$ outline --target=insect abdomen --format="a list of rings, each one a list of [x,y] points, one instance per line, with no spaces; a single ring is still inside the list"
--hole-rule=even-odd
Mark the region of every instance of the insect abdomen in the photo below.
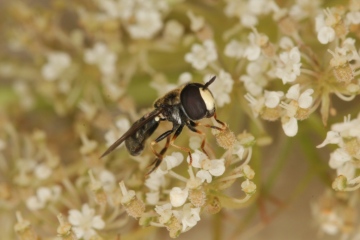
[[[145,146],[145,142],[147,138],[149,138],[152,134],[157,128],[159,124],[159,121],[155,118],[145,124],[125,140],[125,145],[128,151],[132,156],[136,156],[140,154],[143,150]],[[142,117],[142,118],[135,122],[133,125],[140,123],[140,122],[145,120],[145,117]]]

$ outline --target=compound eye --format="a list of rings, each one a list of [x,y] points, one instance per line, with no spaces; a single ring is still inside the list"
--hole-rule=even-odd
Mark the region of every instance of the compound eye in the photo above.
[[[181,93],[180,97],[182,106],[187,116],[192,120],[198,120],[204,118],[207,114],[207,107],[205,102],[200,92],[200,87],[196,85],[192,84],[188,84],[190,85],[185,86]]]

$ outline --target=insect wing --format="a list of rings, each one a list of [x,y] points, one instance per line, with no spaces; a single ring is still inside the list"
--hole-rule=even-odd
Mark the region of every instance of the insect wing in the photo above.
[[[100,158],[101,158],[107,155],[114,150],[124,141],[130,136],[132,135],[145,125],[147,123],[152,120],[159,115],[162,111],[162,109],[155,109],[155,110],[144,116],[144,117],[143,121],[139,121],[132,125],[128,131],[126,132],[116,141],[102,154]]]

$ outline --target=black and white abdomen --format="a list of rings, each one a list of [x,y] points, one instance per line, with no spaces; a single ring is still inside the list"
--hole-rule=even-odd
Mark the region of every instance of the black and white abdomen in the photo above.
[[[194,84],[189,84],[185,86],[182,90],[180,95],[180,99],[182,107],[182,109],[188,118],[195,121],[204,118],[208,118],[213,116],[215,112],[215,101],[213,96],[209,89],[207,88],[204,89],[204,85],[197,83],[192,83]]]

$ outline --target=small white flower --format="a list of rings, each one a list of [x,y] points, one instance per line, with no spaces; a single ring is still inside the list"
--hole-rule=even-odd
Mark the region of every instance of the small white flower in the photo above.
[[[166,224],[170,219],[173,214],[172,207],[173,206],[169,203],[159,206],[156,206],[155,209],[156,213],[160,214],[159,221],[161,224]]]
[[[317,37],[320,43],[325,44],[326,44],[333,41],[335,38],[335,30],[332,28],[327,26],[323,26],[319,31]]]
[[[116,179],[114,175],[109,171],[104,169],[99,174],[99,179],[105,191],[109,192],[113,191],[116,187]]]
[[[91,237],[96,235],[96,230],[99,230],[104,228],[105,227],[105,223],[102,219],[100,215],[95,215],[95,210],[91,208],[90,208],[88,204],[84,204],[81,211],[74,209],[70,210],[68,219],[69,223],[73,225],[73,229],[75,234],[77,238],[87,240],[89,240]]]
[[[340,148],[339,148],[335,150],[330,156],[329,166],[334,169],[336,169],[343,165],[343,164],[352,160],[352,157],[344,150]]]
[[[61,193],[61,187],[56,185],[50,188],[46,187],[41,187],[36,190],[36,195],[30,197],[26,200],[26,204],[29,209],[33,211],[39,210],[44,208],[48,203],[55,201],[58,199]]]
[[[192,208],[192,204],[189,203],[184,205],[182,212],[181,223],[182,221],[182,232],[188,231],[188,230],[196,225],[199,220],[200,222],[200,208]]]
[[[251,32],[248,37],[249,41],[250,41],[250,45],[247,47],[246,48],[244,53],[244,57],[246,57],[249,61],[253,61],[257,60],[260,56],[261,52],[261,48],[260,47],[256,42],[256,34],[252,32]]]
[[[191,52],[186,54],[185,57],[185,61],[192,64],[192,68],[193,67],[198,70],[202,70],[206,68],[209,64],[209,63],[213,62],[218,59],[217,52],[215,47],[215,43],[211,40],[206,40],[202,45],[198,44],[193,44],[192,49],[191,47]]]
[[[196,32],[202,29],[205,25],[205,21],[203,17],[201,15],[197,16],[191,11],[187,11],[187,16],[189,17],[190,21],[190,29],[194,32]]]
[[[317,37],[320,43],[322,44],[326,44],[331,42],[335,39],[336,35],[335,29],[332,27],[338,24],[339,18],[336,14],[335,14],[330,10],[328,9],[324,11],[326,15],[322,14],[318,15],[315,20],[315,28],[317,33]]]
[[[339,133],[342,138],[353,137],[359,137],[360,135],[360,114],[357,119],[350,120],[350,116],[344,118],[344,122],[342,123],[337,123],[332,125],[331,128],[332,131],[339,132]]]
[[[102,8],[103,9],[108,16],[108,17],[112,18],[116,18],[125,19],[123,20],[129,19],[132,15],[135,7],[136,1],[130,0],[117,0],[119,1],[113,0],[100,0],[98,1],[100,8]]]
[[[233,80],[230,74],[224,71],[225,70],[220,70],[218,77],[209,87],[214,97],[217,106],[220,107],[224,106],[226,104],[230,103],[231,99],[229,94],[231,93],[233,85]],[[204,78],[204,82],[207,82],[211,77],[211,75],[206,75]]]
[[[242,159],[243,157],[245,152],[245,148],[237,141],[234,145],[234,147],[232,149],[232,154],[237,155],[239,159]]]
[[[330,155],[329,166],[332,168],[337,170],[337,174],[338,176],[342,175],[346,177],[348,180],[352,180],[355,176],[356,167],[355,166],[352,162],[352,157],[344,150],[340,148],[338,148]]]
[[[280,103],[281,98],[284,96],[284,93],[280,91],[265,91],[264,98],[265,96],[265,106],[269,108],[273,108],[277,107]]]
[[[165,156],[163,160],[166,162],[167,170],[169,170],[178,166],[181,164],[184,158],[182,154],[179,152],[174,152],[170,155]]]
[[[320,0],[296,0],[296,3],[292,5],[291,9],[290,7],[289,15],[293,18],[299,22],[304,19],[307,18],[313,18],[319,12],[322,1]]]
[[[268,79],[264,76],[264,72],[266,72],[266,67],[267,63],[265,59],[264,58],[260,58],[257,60],[249,63],[246,68],[246,75],[242,75],[239,79],[243,82],[246,89],[250,94],[258,98],[261,94],[262,96],[264,86],[268,83]]]
[[[283,83],[286,84],[287,82],[291,82],[295,81],[296,77],[300,75],[301,59],[300,51],[297,47],[293,47],[290,51],[282,52],[280,55],[280,61],[278,66],[276,69],[276,76],[282,79]]]
[[[185,84],[191,81],[192,81],[193,77],[192,77],[191,73],[187,72],[182,72],[184,73],[180,74],[178,81],[179,84]]]
[[[165,186],[166,182],[166,180],[164,176],[166,172],[160,171],[158,171],[159,167],[157,170],[153,171],[145,181],[145,184],[150,190],[155,191],[159,191],[161,188]]]
[[[196,136],[191,136],[189,139],[189,145],[192,150],[195,150],[200,149],[202,141],[202,139],[200,137]]]
[[[285,36],[281,38],[279,44],[280,48],[284,50],[291,50],[294,46],[294,44],[291,38],[286,36]]]
[[[119,137],[120,136],[124,134],[130,127],[130,123],[128,119],[124,118],[120,118],[120,119],[116,121],[116,123],[117,129],[115,130],[112,129],[105,133],[105,135],[106,145],[109,146],[115,142]],[[121,146],[125,145],[123,144],[119,145]]]
[[[71,58],[67,53],[63,52],[52,52],[47,55],[47,58],[48,62],[43,66],[41,71],[43,76],[46,80],[53,81],[59,78],[64,71],[71,65]]]
[[[47,179],[52,173],[53,172],[51,168],[46,164],[44,163],[42,163],[40,164],[35,167],[35,171],[34,172],[36,177],[41,180]]]
[[[240,0],[226,0],[227,3],[224,10],[225,14],[229,17],[235,17],[239,18],[240,21],[242,26],[250,28],[255,26],[258,22],[258,16],[262,14],[266,14],[270,12],[271,11],[271,7],[272,1],[264,0],[238,1]]]
[[[134,21],[135,23],[128,26],[127,25],[127,29],[132,37],[135,39],[149,39],[153,37],[163,26],[163,21],[162,21],[160,12],[156,11],[157,10],[146,9],[136,10],[134,17]]]
[[[346,19],[347,19],[349,23],[356,25],[360,24],[360,11],[351,11],[353,12],[348,12],[346,15]]]
[[[300,86],[301,85],[297,84],[289,88],[289,89],[286,95],[287,98],[290,99],[297,101],[300,108],[307,109],[312,106],[313,101],[313,97],[311,96],[314,92],[314,90],[312,89],[308,89],[304,91],[304,92],[300,94]]]
[[[175,42],[180,40],[182,36],[184,33],[184,26],[179,22],[175,20],[170,20],[166,22],[164,29],[164,38],[167,40]]]
[[[111,75],[115,73],[115,64],[117,60],[117,55],[113,52],[109,50],[107,46],[103,43],[99,43],[101,42],[95,44],[93,48],[85,50],[84,58],[85,62],[89,64],[93,64],[97,65],[100,69],[101,73],[104,75]]]
[[[236,40],[231,40],[226,46],[224,52],[225,56],[232,58],[239,59],[243,57],[245,48],[244,44]]]
[[[160,196],[160,192],[158,191],[154,191],[146,193],[146,202],[151,205],[155,205],[159,202]]]
[[[312,106],[313,100],[312,96],[311,96],[313,92],[313,89],[308,89],[304,91],[304,92],[300,94],[300,86],[301,85],[297,84],[289,88],[288,93],[287,91],[286,97],[292,101],[297,101],[297,105],[292,103],[288,104],[284,102],[281,103],[281,107],[283,107],[286,111],[286,115],[282,117],[281,122],[282,120],[282,126],[284,131],[286,135],[292,137],[296,135],[298,131],[298,126],[296,116],[297,113],[299,108],[306,109],[310,108]]]
[[[200,168],[200,170],[196,173],[196,177],[200,178],[203,182],[206,181],[209,183],[212,181],[212,177],[215,176],[221,176],[225,171],[224,159],[215,160],[211,160],[203,153],[197,150],[192,155],[192,166],[196,168]],[[188,163],[190,160],[188,156],[188,158]]]
[[[188,197],[189,192],[187,188],[183,189],[182,189],[178,187],[175,187],[171,189],[170,194],[170,201],[172,206],[175,207],[179,207],[183,205],[186,201]]]

